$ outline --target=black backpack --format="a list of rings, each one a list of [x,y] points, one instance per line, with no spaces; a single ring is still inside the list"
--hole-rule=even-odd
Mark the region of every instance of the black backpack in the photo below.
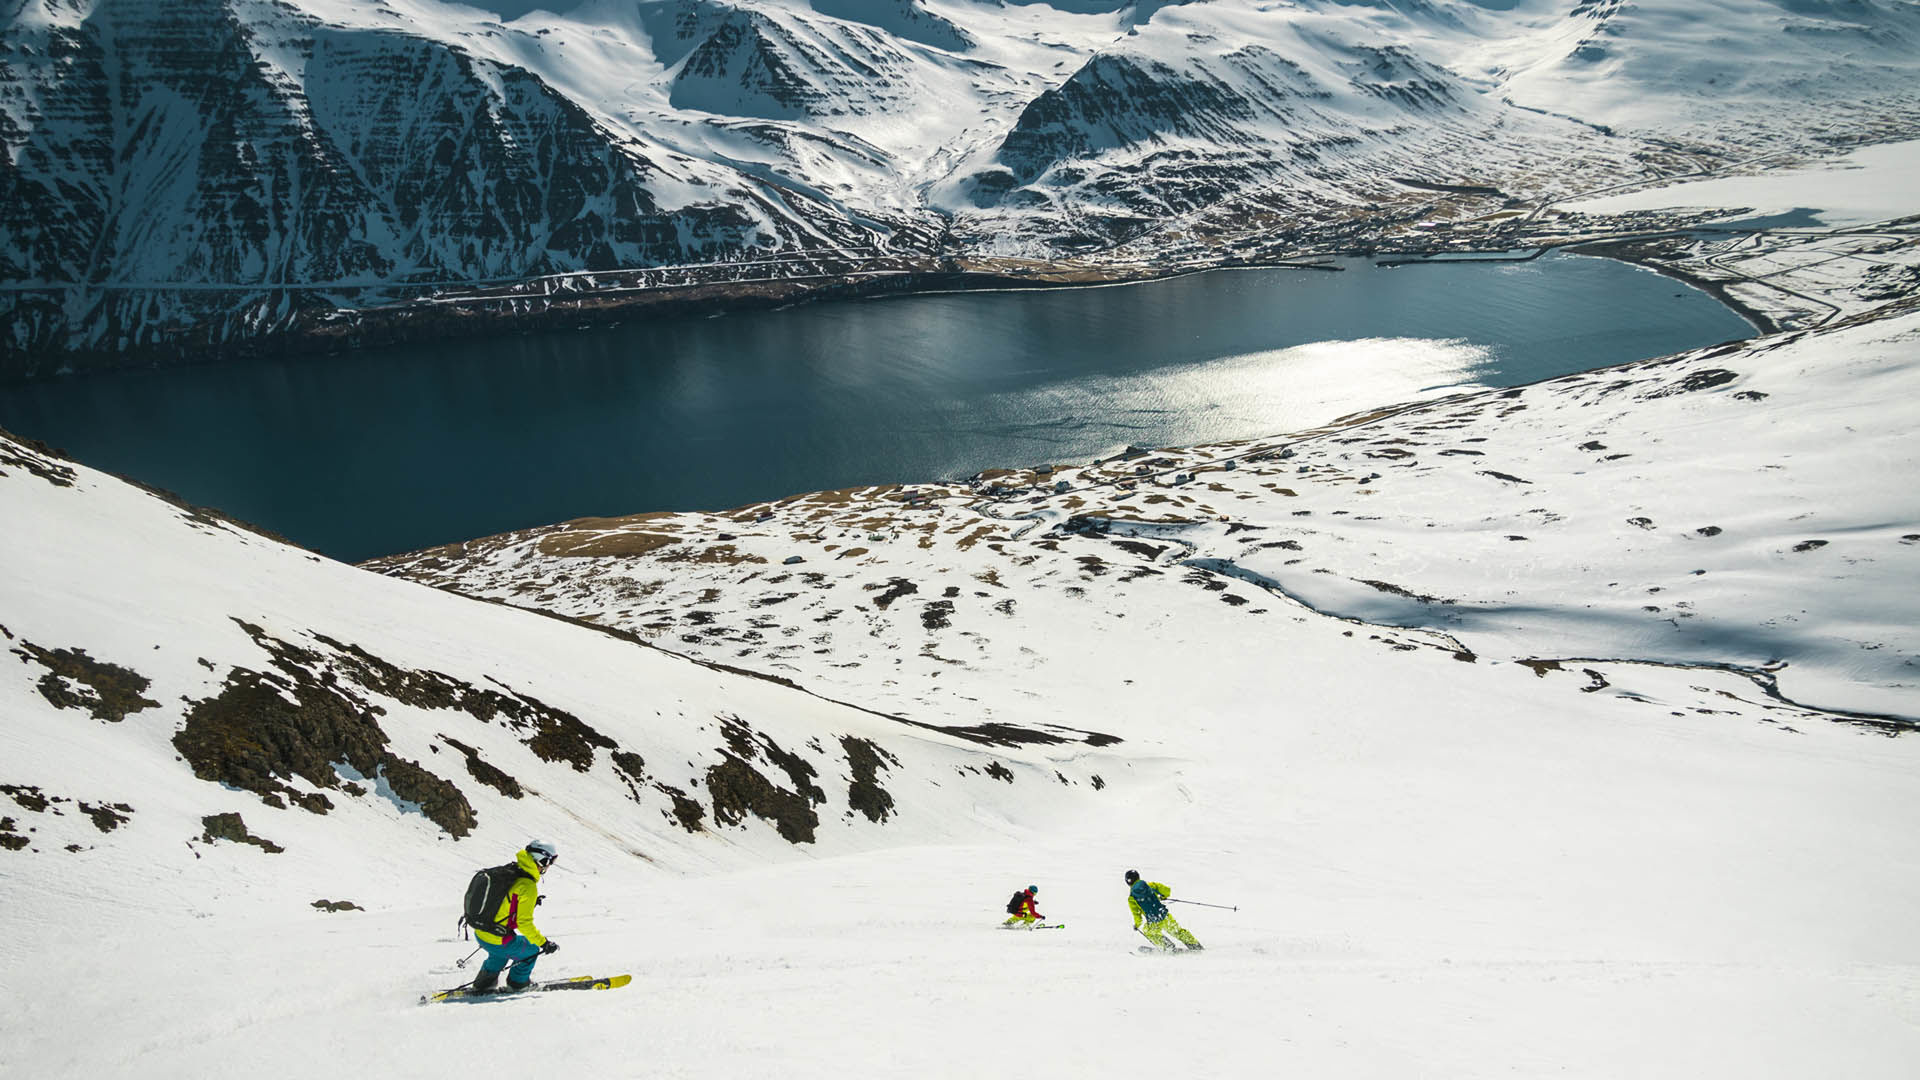
[[[513,884],[523,873],[517,864],[510,863],[477,871],[473,876],[467,888],[464,899],[462,925],[505,937],[512,931],[494,920]]]
[[[1011,915],[1017,915],[1023,913],[1025,902],[1027,898],[1027,893],[1023,890],[1015,893],[1007,904],[1007,912]]]

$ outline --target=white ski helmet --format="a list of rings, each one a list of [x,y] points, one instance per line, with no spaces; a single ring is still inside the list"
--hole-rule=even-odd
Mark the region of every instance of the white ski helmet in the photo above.
[[[554,845],[543,840],[532,840],[525,845],[525,849],[543,871],[557,860],[558,852]]]

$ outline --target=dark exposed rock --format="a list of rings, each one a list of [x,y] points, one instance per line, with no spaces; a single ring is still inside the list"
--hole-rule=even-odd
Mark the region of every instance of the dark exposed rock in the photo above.
[[[1455,601],[1438,597],[1422,594],[1418,594],[1393,584],[1379,580],[1357,579],[1361,584],[1365,584],[1379,591],[1415,600],[1425,604],[1450,604]]]
[[[479,688],[438,672],[402,669],[353,645],[341,643],[319,634],[316,640],[338,651],[337,663],[356,683],[374,692],[420,708],[460,710],[486,723],[500,718],[507,727],[524,734],[524,743],[545,761],[564,761],[580,772],[587,772],[594,762],[595,748],[615,749],[617,744],[571,714],[524,695]]]
[[[762,734],[761,739],[769,761],[780,768],[794,788],[812,804],[819,804],[825,801],[825,793],[813,782],[817,771],[800,756],[783,750],[769,738]]]
[[[317,899],[310,904],[314,908],[324,912],[333,913],[344,911],[363,911],[362,907],[349,901],[336,901],[324,899]]]
[[[655,783],[654,788],[669,797],[672,807],[667,816],[688,832],[695,833],[702,831],[706,812],[704,806],[698,801],[680,789],[663,783]]]
[[[877,781],[879,771],[898,764],[898,759],[871,741],[850,736],[842,736],[840,743],[847,757],[852,776],[849,788],[848,802],[851,808],[862,813],[872,822],[883,823],[893,814],[895,805],[893,798]]]
[[[37,813],[46,812],[51,800],[36,787],[19,785],[0,785],[0,792],[8,795],[25,810]]]
[[[282,795],[311,812],[326,813],[332,803],[319,793],[302,793],[285,783],[296,776],[319,788],[337,790],[343,786],[337,765],[345,765],[364,777],[383,779],[395,798],[418,805],[422,813],[455,837],[468,835],[475,822],[474,810],[456,786],[387,750],[388,739],[373,717],[385,711],[349,691],[326,656],[270,637],[261,628],[242,622],[241,626],[272,656],[277,673],[237,668],[230,672],[221,694],[190,704],[185,724],[172,741],[201,779],[224,783],[263,796]]]
[[[875,607],[885,611],[896,599],[919,592],[917,585],[905,579],[896,577],[883,584],[869,584],[863,587],[868,591],[886,590],[874,598]]]
[[[1220,579],[1217,575],[1198,568],[1190,568],[1188,573],[1182,579],[1184,583],[1195,585],[1214,592],[1224,591],[1228,586],[1226,581]]]
[[[482,760],[477,749],[442,734],[442,740],[465,756],[469,775],[510,798],[518,800],[524,797],[524,790],[515,778]]]
[[[722,734],[731,752],[748,760],[753,760],[758,756],[754,743],[755,732],[736,715],[727,714],[720,717]]]
[[[28,837],[19,833],[15,832],[16,824],[15,819],[11,817],[0,817],[0,849],[16,851],[26,848],[31,841]]]
[[[1014,773],[999,761],[992,761],[985,767],[984,772],[991,777],[1010,784],[1014,782]]]
[[[780,748],[770,737],[753,731],[738,715],[720,716],[726,747],[721,749],[722,763],[707,769],[706,785],[713,804],[715,821],[723,825],[739,824],[750,813],[774,823],[781,835],[792,843],[812,842],[819,819],[813,808],[825,800],[824,792],[813,782],[817,772],[804,758]],[[783,789],[774,784],[749,764],[763,756],[785,774],[793,788]]]
[[[1641,395],[1641,399],[1656,399],[1684,393],[1710,389],[1730,383],[1739,377],[1738,373],[1729,370],[1716,368],[1693,372],[1674,383],[1651,390]]]
[[[59,709],[84,709],[96,719],[118,723],[134,712],[157,707],[159,703],[143,696],[151,681],[126,667],[90,658],[84,649],[45,649],[23,640],[12,651],[26,662],[36,662],[47,669],[36,685],[42,697]]]
[[[617,771],[633,783],[637,784],[645,782],[645,761],[640,755],[628,751],[616,750],[610,756]]]
[[[133,812],[131,807],[123,803],[96,806],[83,801],[76,804],[82,813],[89,817],[97,829],[104,833],[111,832],[120,825],[125,823]]]
[[[224,813],[202,817],[204,832],[200,838],[203,842],[212,843],[217,840],[224,840],[256,846],[271,854],[283,853],[284,847],[250,833],[239,813]]]
[[[750,814],[773,823],[780,835],[791,843],[813,843],[819,817],[806,797],[789,790],[779,788],[740,757],[727,753],[722,763],[707,769],[706,784],[713,804],[715,821],[722,825],[738,825]]]
[[[950,617],[954,609],[954,603],[949,600],[940,600],[927,603],[924,607],[921,616],[923,627],[930,631],[947,628],[950,624]]]
[[[39,442],[20,438],[0,429],[0,478],[5,478],[9,467],[19,468],[58,487],[72,487],[77,474],[72,468],[56,459],[62,456]]]

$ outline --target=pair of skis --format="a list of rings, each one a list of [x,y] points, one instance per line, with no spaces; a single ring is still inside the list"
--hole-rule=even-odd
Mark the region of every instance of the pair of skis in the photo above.
[[[1037,923],[1033,924],[1003,923],[998,928],[1004,930],[1033,930],[1056,929],[1064,928],[1065,923]]]
[[[632,977],[628,973],[611,976],[582,976],[566,979],[532,983],[526,987],[518,990],[499,990],[476,991],[463,987],[440,991],[424,996],[421,1003],[465,1000],[480,1001],[516,997],[537,992],[564,990],[596,990],[617,988],[628,984]]]

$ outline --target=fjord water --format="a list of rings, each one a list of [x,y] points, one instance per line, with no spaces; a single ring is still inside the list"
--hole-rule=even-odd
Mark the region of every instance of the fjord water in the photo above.
[[[1111,288],[911,296],[579,331],[407,346],[338,356],[119,373],[0,388],[0,426],[65,450],[87,464],[177,492],[337,558],[357,560],[574,518],[729,507],[806,491],[964,476],[989,467],[1086,462],[1127,445],[1174,446],[1287,433],[1355,411],[1474,385],[1508,386],[1752,335],[1750,325],[1708,296],[1650,271],[1607,260],[1554,254],[1529,262],[1383,268],[1348,259],[1344,272],[1278,269],[1227,271]]]

